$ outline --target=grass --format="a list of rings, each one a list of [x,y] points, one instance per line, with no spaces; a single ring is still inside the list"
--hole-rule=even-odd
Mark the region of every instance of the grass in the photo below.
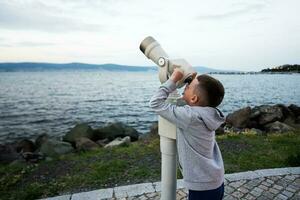
[[[251,134],[241,135],[231,134],[218,137],[218,143],[220,147],[224,161],[225,169],[225,173],[230,173],[251,170],[291,166],[300,166],[300,130],[295,133],[277,134],[271,134],[267,136],[259,136]]]
[[[125,185],[160,180],[160,157],[159,138],[153,137],[149,139],[138,141],[126,147],[119,147],[111,149],[99,149],[94,151],[63,155],[51,161],[44,161],[37,164],[32,164],[18,163],[7,165],[0,165],[0,199],[35,199],[49,196],[53,196],[73,192],[86,191],[95,189],[112,187],[120,185]],[[296,166],[300,166],[300,130],[293,133],[279,134],[271,134],[267,136],[261,136],[255,135],[250,132],[238,135],[233,133],[225,135],[217,136],[217,141],[222,153],[226,173],[230,173],[257,169]],[[182,177],[178,170],[178,179]]]

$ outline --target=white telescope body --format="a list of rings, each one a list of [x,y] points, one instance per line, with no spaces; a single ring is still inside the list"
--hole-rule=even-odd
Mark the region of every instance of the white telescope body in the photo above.
[[[147,37],[142,41],[140,45],[140,49],[146,56],[146,57],[150,59],[159,66],[159,79],[161,83],[162,83],[166,82],[173,72],[176,67],[178,67],[182,70],[184,75],[182,79],[183,80],[178,81],[177,84],[177,88],[179,88],[183,86],[188,82],[192,80],[193,73],[195,73],[195,71],[192,67],[186,60],[182,59],[169,59],[167,54],[166,53],[161,47],[160,45],[153,37],[149,36],[150,37]]]
[[[163,118],[159,116],[158,121],[158,132],[160,136],[160,146],[162,163],[161,170],[161,200],[176,200],[177,176],[177,166],[176,135],[176,125]],[[153,38],[149,36],[142,41],[140,45],[140,50],[150,59],[159,66],[159,79],[161,83],[165,83],[171,75],[176,67],[180,68],[184,75],[182,80],[178,81],[176,86],[178,88],[182,87],[185,83],[189,83],[192,81],[195,71],[189,63],[183,59],[169,59],[167,54],[161,47],[159,43]],[[170,94],[167,100],[170,103],[177,104],[177,99],[180,98],[176,89],[174,92]]]

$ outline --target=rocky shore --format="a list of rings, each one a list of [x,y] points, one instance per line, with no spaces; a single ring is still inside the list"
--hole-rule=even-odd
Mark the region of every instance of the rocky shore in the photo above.
[[[51,138],[46,133],[39,136],[33,141],[28,139],[24,139],[15,143],[0,145],[0,163],[23,162],[37,162],[44,159],[49,160],[63,154],[74,152],[94,150],[98,148],[111,148],[116,146],[129,145],[131,142],[138,141],[140,134],[137,130],[122,123],[118,122],[116,123],[112,123],[100,128],[92,129],[88,124],[78,124],[63,136],[61,140]]]
[[[252,108],[250,107],[245,107],[227,115],[225,123],[217,130],[217,134],[224,134],[230,132],[236,132],[238,133],[247,131],[251,131],[260,134],[277,133],[281,133],[289,131],[293,131],[300,128],[300,107],[296,105],[292,104],[288,106],[281,104],[277,104],[275,105],[266,105],[256,106]]]
[[[34,140],[24,139],[15,143],[0,145],[0,163],[6,163],[27,162],[34,163],[43,160],[50,160],[60,155],[67,154],[67,153],[94,150],[98,148],[111,148],[117,146],[128,146],[132,142],[145,138],[152,135],[157,135],[157,124],[153,125],[149,133],[143,135],[133,128],[119,122],[109,124],[106,126],[95,129],[92,129],[88,124],[78,124],[63,136],[61,140],[50,138],[50,136],[46,134],[40,135]],[[226,118],[226,122],[216,131],[216,134],[226,134],[232,132],[239,133],[251,131],[255,134],[262,135],[273,133],[281,133],[295,130],[300,128],[300,107],[292,104],[288,106],[281,104],[275,105],[264,105],[253,107],[246,107],[229,114]]]

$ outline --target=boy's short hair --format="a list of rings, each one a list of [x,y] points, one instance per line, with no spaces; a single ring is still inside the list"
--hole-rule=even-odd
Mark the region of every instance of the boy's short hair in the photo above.
[[[212,107],[216,107],[222,102],[224,95],[224,88],[221,82],[218,80],[208,75],[204,74],[202,75],[197,76],[197,79],[199,83],[198,87],[200,88],[198,89],[202,89],[205,91],[207,100],[208,106]]]

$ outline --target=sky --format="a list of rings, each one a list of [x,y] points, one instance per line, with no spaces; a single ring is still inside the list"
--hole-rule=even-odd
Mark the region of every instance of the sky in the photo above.
[[[139,44],[146,36],[153,36],[161,45],[171,58],[184,58],[194,66],[204,66],[219,69],[230,70],[256,71],[269,67],[273,67],[284,64],[300,64],[300,0],[197,0],[191,1],[163,0],[33,0],[0,0],[0,62],[51,62],[58,63],[79,62],[99,64],[111,63],[140,66],[153,66],[152,61],[147,59],[139,50]]]

